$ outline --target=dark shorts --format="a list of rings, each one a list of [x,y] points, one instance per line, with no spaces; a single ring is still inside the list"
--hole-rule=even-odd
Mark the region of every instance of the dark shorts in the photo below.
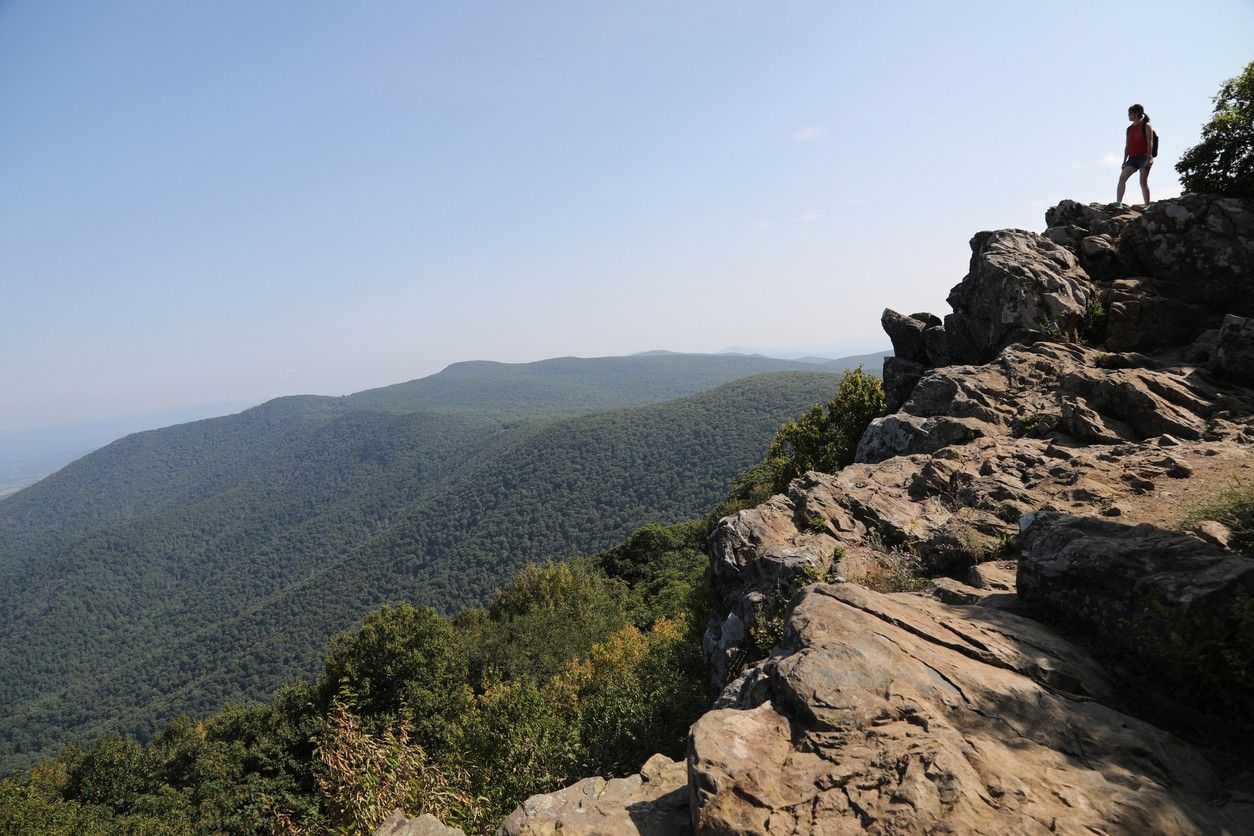
[[[1139,170],[1146,163],[1149,158],[1149,155],[1137,155],[1128,158],[1124,164],[1124,168],[1129,167],[1135,170]]]

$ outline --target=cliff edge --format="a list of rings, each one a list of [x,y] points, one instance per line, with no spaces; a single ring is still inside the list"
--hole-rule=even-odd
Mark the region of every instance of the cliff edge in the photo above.
[[[1254,559],[1228,548],[1230,533],[1216,522],[1180,532],[1183,514],[1254,474],[1254,201],[1190,195],[1140,209],[1063,202],[1046,213],[1046,231],[1001,230],[974,235],[969,272],[949,295],[950,315],[882,315],[895,352],[883,370],[892,413],[873,422],[861,440],[856,463],[834,474],[808,473],[764,504],[723,519],[709,541],[716,609],[705,635],[705,657],[718,703],[691,728],[686,764],[655,757],[639,776],[608,781],[589,779],[563,791],[530,799],[503,824],[501,833],[839,833],[1254,832],[1254,779],[1248,771],[1254,689]]]

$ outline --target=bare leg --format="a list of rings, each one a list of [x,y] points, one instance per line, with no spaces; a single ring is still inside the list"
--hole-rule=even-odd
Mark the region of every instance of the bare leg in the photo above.
[[[1125,191],[1126,182],[1136,170],[1129,166],[1124,166],[1119,177],[1117,189],[1117,202],[1122,203]]]
[[[1140,185],[1145,205],[1149,205],[1150,201],[1150,193],[1148,184],[1149,166],[1143,166],[1140,171]]]

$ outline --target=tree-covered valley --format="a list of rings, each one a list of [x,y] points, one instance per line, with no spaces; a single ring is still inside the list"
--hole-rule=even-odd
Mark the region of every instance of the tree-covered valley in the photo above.
[[[832,392],[836,377],[811,365],[732,355],[665,355],[523,364],[460,364],[430,378],[341,398],[286,397],[236,415],[126,437],[0,504],[0,710],[5,772],[56,751],[63,742],[118,731],[146,739],[180,713],[203,717],[231,700],[264,698],[285,681],[313,674],[329,638],[380,604],[407,601],[449,613],[481,603],[515,571],[530,562],[596,552],[647,522],[681,520],[703,512],[724,495],[731,476],[762,457],[779,423]],[[809,370],[743,378],[776,368]]]
[[[767,401],[796,400],[814,386],[828,405],[815,407],[774,429],[740,472],[712,492],[700,511],[672,524],[649,522],[596,553],[528,563],[498,583],[483,605],[462,607],[450,615],[397,598],[369,611],[317,650],[310,669],[259,700],[235,700],[214,712],[182,711],[141,736],[99,732],[77,739],[34,767],[0,781],[0,833],[171,834],[192,832],[293,834],[368,833],[393,809],[434,813],[471,833],[488,832],[527,795],[554,789],[582,775],[628,775],[653,753],[680,754],[689,725],[710,703],[699,638],[711,605],[705,540],[720,517],[763,500],[783,475],[810,463],[815,450],[846,458],[861,426],[885,409],[880,380],[857,371],[843,375],[787,373],[750,377],[691,398],[553,423],[506,445],[512,455],[482,462],[506,467],[497,483],[525,488],[525,474],[558,475],[546,461],[581,456],[606,487],[645,500],[653,489],[644,479],[635,493],[613,466],[631,455],[700,482],[709,462],[686,464],[711,429],[732,434],[723,439],[738,447]],[[600,495],[576,474],[534,506],[575,501],[610,526],[623,517],[586,500]],[[306,590],[287,594],[307,612],[334,606],[335,594],[310,598]],[[294,630],[254,634],[255,650],[293,640]],[[316,623],[285,609],[297,632]],[[562,535],[601,539],[571,523]],[[363,592],[351,585],[335,589],[344,598]],[[675,493],[679,486],[663,481],[661,491]],[[479,524],[500,530],[486,514]],[[470,493],[453,499],[475,505]]]

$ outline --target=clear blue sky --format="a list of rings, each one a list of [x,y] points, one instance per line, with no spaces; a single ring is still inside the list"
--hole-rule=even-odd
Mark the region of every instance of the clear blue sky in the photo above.
[[[458,360],[618,354],[656,348],[712,352],[728,346],[830,351],[880,348],[880,309],[944,311],[945,292],[964,275],[969,235],[988,227],[1043,228],[1043,209],[1063,197],[1110,201],[1130,102],[1144,102],[1164,140],[1152,181],[1160,195],[1177,193],[1172,163],[1196,139],[1218,85],[1254,57],[1254,5],[1250,2],[1004,3],[665,2],[177,2],[0,0],[0,430],[299,392],[341,393],[422,376]]]

